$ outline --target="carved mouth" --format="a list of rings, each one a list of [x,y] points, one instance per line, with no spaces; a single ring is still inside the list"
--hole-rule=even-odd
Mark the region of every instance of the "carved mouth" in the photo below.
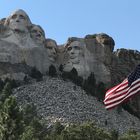
[[[39,34],[37,34],[36,37],[40,38],[42,36]]]
[[[71,54],[70,57],[70,59],[76,59],[74,58],[78,57],[73,54]]]
[[[16,28],[15,30],[16,32],[20,32],[20,30]]]
[[[48,56],[54,58],[57,56],[53,54],[52,54]]]

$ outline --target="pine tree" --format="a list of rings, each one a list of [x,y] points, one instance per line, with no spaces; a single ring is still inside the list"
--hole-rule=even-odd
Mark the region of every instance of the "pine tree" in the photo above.
[[[55,66],[51,65],[50,64],[49,71],[49,75],[53,77],[57,76],[57,72]]]
[[[38,81],[41,81],[43,76],[41,72],[40,71],[35,68],[37,67],[33,67],[31,70],[30,76],[33,78],[34,78]]]

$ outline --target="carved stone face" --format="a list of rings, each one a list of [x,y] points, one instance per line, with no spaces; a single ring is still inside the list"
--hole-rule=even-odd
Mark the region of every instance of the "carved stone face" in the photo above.
[[[36,25],[32,27],[31,32],[31,36],[37,44],[40,44],[44,43],[45,39],[45,34],[43,30],[40,26]]]
[[[53,41],[47,41],[46,43],[46,47],[48,55],[50,61],[54,62],[56,59],[57,55],[56,48],[57,46],[55,42]]]
[[[10,29],[17,31],[15,30],[19,31],[22,31],[23,32],[27,31],[27,27],[30,26],[31,23],[29,18],[27,14],[22,10],[18,10],[16,11],[10,16],[6,22],[8,22],[6,24],[10,27],[8,28],[12,28]]]
[[[79,60],[79,56],[83,55],[82,54],[82,50],[83,52],[81,44],[79,41],[75,41],[71,43],[67,48],[67,53],[69,54],[69,58],[72,59],[70,60],[77,63]]]
[[[69,71],[68,72],[72,70],[73,66],[72,62],[68,61],[66,65],[65,63],[63,66],[63,70],[65,71]]]

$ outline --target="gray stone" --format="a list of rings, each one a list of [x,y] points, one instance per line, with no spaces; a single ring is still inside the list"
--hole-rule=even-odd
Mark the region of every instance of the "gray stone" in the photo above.
[[[44,81],[17,88],[13,91],[14,95],[17,99],[19,105],[24,105],[28,103],[34,103],[36,106],[38,115],[45,119],[51,124],[57,121],[59,121],[63,123],[63,124],[76,123],[81,123],[87,121],[95,121],[97,125],[104,128],[108,130],[117,130],[120,134],[124,133],[130,129],[131,127],[135,130],[140,131],[140,123],[139,119],[130,114],[126,111],[122,109],[123,110],[119,113],[118,114],[117,109],[114,109],[109,111],[105,110],[105,106],[94,97],[86,94],[80,87],[76,86],[76,88],[72,88],[76,85],[68,81],[64,81],[60,80],[62,79],[45,77]],[[107,120],[107,124],[105,123]]]

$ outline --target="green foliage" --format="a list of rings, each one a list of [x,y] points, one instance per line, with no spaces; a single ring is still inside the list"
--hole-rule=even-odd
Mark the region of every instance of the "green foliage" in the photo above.
[[[83,80],[83,78],[79,76],[78,77],[78,73],[76,69],[74,68],[69,72],[63,72],[62,75],[63,80],[69,79],[70,80],[74,83],[79,86],[82,86]]]
[[[102,101],[104,98],[105,93],[106,89],[105,84],[102,82],[98,82],[100,83],[96,84],[96,80],[94,74],[95,73],[91,73],[87,79],[85,80],[83,80],[83,78],[79,76],[78,77],[78,73],[76,69],[74,68],[69,72],[63,72],[62,75],[63,80],[67,80],[68,79],[70,80],[77,85],[82,87],[86,92],[86,93],[91,95],[97,97],[99,101]]]
[[[125,102],[120,106],[125,110],[126,110],[133,115],[139,118],[140,120],[140,115],[137,111],[137,109],[134,110],[130,102],[128,101],[129,102]]]
[[[34,137],[35,131],[33,127],[31,126],[27,126],[24,131],[20,138],[22,140],[39,140]]]
[[[24,117],[24,121],[27,126],[31,121],[32,120],[37,116],[36,107],[35,108],[34,104],[28,104],[26,105],[25,105],[23,109],[24,109],[23,115]]]
[[[0,101],[4,102],[6,98],[10,96],[12,94],[12,90],[11,85],[8,81],[8,84],[7,82],[3,89],[0,96]]]
[[[43,125],[42,124],[37,116],[36,108],[33,104],[29,105],[28,105],[24,108],[19,107],[16,102],[15,98],[12,95],[11,97],[12,93],[11,84],[8,82],[4,87],[1,92],[0,97],[0,140],[140,140],[140,133],[137,132],[132,130],[127,133],[119,138],[118,132],[114,131],[110,133],[107,132],[102,129],[97,127],[94,123],[90,122],[81,124],[73,124],[68,126],[64,126],[59,122],[58,122],[53,126],[48,129],[47,124]],[[91,80],[92,82],[92,76],[91,78],[90,76],[89,81]],[[75,76],[77,75],[74,69]],[[107,126],[107,121],[105,123]]]
[[[0,139],[4,139],[9,140],[9,139],[13,140],[17,138],[18,140],[19,136],[23,130],[23,129],[22,112],[18,109],[15,99],[15,98],[10,96],[10,97],[7,98],[1,106],[0,112],[0,116],[1,120],[0,119],[0,124],[3,129],[0,129],[0,133],[2,134],[0,138]]]
[[[59,67],[59,71],[62,72],[63,72],[63,67],[62,63]]]
[[[4,87],[2,91],[2,95],[3,95],[0,102],[0,140],[29,140],[27,139],[34,140],[44,140],[45,134],[41,133],[44,132],[44,128],[40,122],[37,118],[35,110],[35,107],[32,105],[29,106],[29,105],[24,109],[19,107],[16,102],[15,98],[12,95],[11,97],[12,92],[10,83],[7,83]]]
[[[95,78],[94,73],[91,73],[89,77],[88,76],[87,80],[84,81],[83,89],[89,94],[93,96],[95,96],[96,83],[96,79]]]
[[[97,84],[96,89],[96,95],[95,95],[98,99],[99,101],[103,101],[106,89],[105,84],[102,82],[101,82]]]
[[[57,76],[57,72],[55,66],[51,65],[49,68],[49,75],[53,77]]]
[[[113,139],[111,140],[118,140],[119,136],[119,135],[118,131],[114,130],[110,132],[111,136]]]
[[[4,81],[4,86],[6,83],[10,83],[11,88],[15,88],[19,86],[19,84],[13,79],[6,78]]]
[[[125,135],[124,135],[119,138],[119,140],[140,140],[140,131],[139,133],[133,130],[128,131]]]
[[[0,92],[2,90],[4,86],[4,82],[0,79]]]
[[[94,123],[82,123],[84,124],[74,125],[74,124],[67,127],[61,129],[61,133],[57,131],[56,132],[56,133],[51,134],[46,137],[46,140],[111,140],[111,135],[108,133],[97,127],[96,127]],[[57,128],[60,130],[60,127]]]
[[[41,81],[43,76],[41,72],[40,71],[35,68],[37,67],[33,67],[31,70],[30,76],[33,78],[34,78],[38,81]]]

